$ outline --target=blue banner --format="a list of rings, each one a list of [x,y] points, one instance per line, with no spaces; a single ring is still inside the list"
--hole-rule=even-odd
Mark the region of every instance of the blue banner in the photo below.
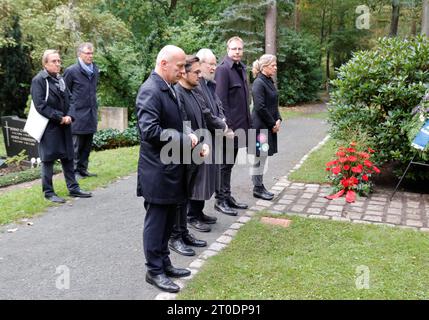
[[[412,147],[413,147],[420,150],[424,150],[429,141],[429,120],[427,120],[419,132],[414,139],[412,143]]]

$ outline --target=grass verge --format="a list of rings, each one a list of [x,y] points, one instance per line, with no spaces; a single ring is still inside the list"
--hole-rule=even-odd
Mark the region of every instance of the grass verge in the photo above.
[[[114,149],[91,153],[89,171],[97,173],[99,177],[93,177],[79,180],[80,187],[85,190],[93,190],[99,187],[106,186],[111,182],[121,177],[136,171],[138,159],[139,146],[134,147]],[[0,195],[0,225],[16,221],[22,218],[29,218],[41,212],[53,204],[45,200],[43,196],[40,183],[27,189],[17,189]],[[54,188],[57,194],[62,197],[67,198],[68,193],[64,179],[58,179],[54,181]]]
[[[335,140],[329,139],[322,147],[311,153],[307,159],[299,169],[289,174],[288,179],[295,182],[314,183],[320,184],[323,183],[327,183],[326,177],[327,173],[325,170],[327,161],[334,159],[337,148]]]
[[[179,295],[178,299],[201,299],[205,300],[234,299],[404,299],[429,299],[429,234],[385,226],[366,225],[302,218],[294,216],[292,225],[287,228],[262,224],[256,217],[242,227],[232,242],[219,254],[209,259],[201,270]]]
[[[311,113],[303,111],[298,111],[294,109],[289,109],[286,107],[281,107],[280,109],[280,113],[283,120],[283,121],[289,119],[300,117],[312,118],[319,119],[327,119],[329,113],[325,112],[317,112]]]
[[[23,171],[15,172],[6,174],[2,176],[0,176],[0,188],[6,187],[12,185],[20,183],[32,181],[40,178],[41,176],[40,168],[32,168]],[[55,165],[54,168],[54,174],[61,172],[61,168],[59,165]]]

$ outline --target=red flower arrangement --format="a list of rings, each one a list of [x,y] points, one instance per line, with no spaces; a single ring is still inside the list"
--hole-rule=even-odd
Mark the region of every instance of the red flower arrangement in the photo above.
[[[380,173],[379,168],[375,166],[371,160],[371,156],[376,152],[372,149],[367,147],[364,151],[359,151],[355,142],[352,142],[348,148],[341,146],[336,154],[337,159],[326,163],[326,171],[331,173],[328,178],[332,182],[333,188],[333,194],[325,197],[328,199],[334,199],[346,195],[346,201],[350,203],[355,201],[356,197],[356,193],[362,196],[367,196],[372,190],[373,185],[370,179],[372,175]]]

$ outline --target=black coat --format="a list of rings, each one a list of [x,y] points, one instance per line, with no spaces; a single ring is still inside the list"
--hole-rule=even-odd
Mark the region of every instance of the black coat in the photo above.
[[[198,133],[197,129],[208,129],[212,134],[204,137],[203,142],[209,145],[210,151],[209,159],[199,159],[202,163],[187,165],[187,171],[189,194],[189,199],[196,200],[207,200],[211,198],[216,188],[216,182],[219,166],[214,164],[214,153],[213,146],[215,129],[224,129],[225,125],[221,118],[215,116],[207,105],[200,87],[197,87],[192,90],[185,89],[179,84],[175,86],[178,94],[179,104],[183,105],[188,119],[191,123],[191,127],[194,132]]]
[[[42,70],[33,78],[31,86],[31,94],[36,110],[41,114],[49,119],[46,129],[39,144],[39,156],[42,161],[53,161],[57,159],[73,159],[74,154],[71,130],[71,125],[60,124],[63,116],[71,116],[69,112],[69,92],[64,83],[64,91],[60,90],[59,81],[50,76],[46,70]],[[49,85],[49,96],[47,102],[45,102],[46,92],[46,79],[48,79]]]
[[[272,80],[261,73],[259,73],[252,86],[252,93],[254,106],[252,112],[252,120],[254,128],[257,129],[257,136],[260,129],[268,129],[268,145],[269,143],[268,155],[270,156],[278,152],[277,143],[277,133],[273,133],[272,129],[275,125],[277,120],[282,120],[278,107],[278,93]]]
[[[70,106],[70,112],[76,120],[72,124],[72,134],[88,134],[95,133],[97,130],[98,115],[97,114],[97,100],[96,93],[99,76],[99,71],[96,65],[94,63],[94,74],[90,77],[87,73],[78,62],[76,64],[72,65],[65,70],[64,76],[67,86],[71,93]]]
[[[215,76],[216,84],[216,93],[220,98],[228,126],[234,131],[240,128],[246,130],[251,128],[251,120],[249,108],[249,93],[247,81],[246,67],[243,63],[239,62],[239,72],[237,71],[232,59],[227,56],[219,65],[216,70]]]
[[[179,108],[177,101],[172,92],[166,83],[156,72],[152,72],[148,79],[143,83],[139,90],[136,101],[136,111],[137,115],[139,132],[141,137],[138,170],[137,196],[143,196],[147,202],[157,204],[177,204],[183,202],[187,197],[186,166],[180,163],[175,163],[164,164],[161,160],[161,149],[168,144],[169,146],[173,144],[179,148],[185,145],[190,148],[190,139],[184,131],[182,121],[186,120],[186,116],[185,111]],[[166,133],[165,129],[174,129],[171,131],[170,141],[161,141],[161,135]]]

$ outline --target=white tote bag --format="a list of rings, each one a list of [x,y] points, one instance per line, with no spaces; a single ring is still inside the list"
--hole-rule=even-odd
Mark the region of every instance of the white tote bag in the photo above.
[[[40,143],[40,141],[43,135],[47,125],[49,121],[49,119],[40,114],[36,109],[32,99],[30,109],[26,123],[23,130],[26,132],[38,142]],[[46,78],[46,94],[45,101],[49,100],[48,99],[49,93],[49,84]]]

